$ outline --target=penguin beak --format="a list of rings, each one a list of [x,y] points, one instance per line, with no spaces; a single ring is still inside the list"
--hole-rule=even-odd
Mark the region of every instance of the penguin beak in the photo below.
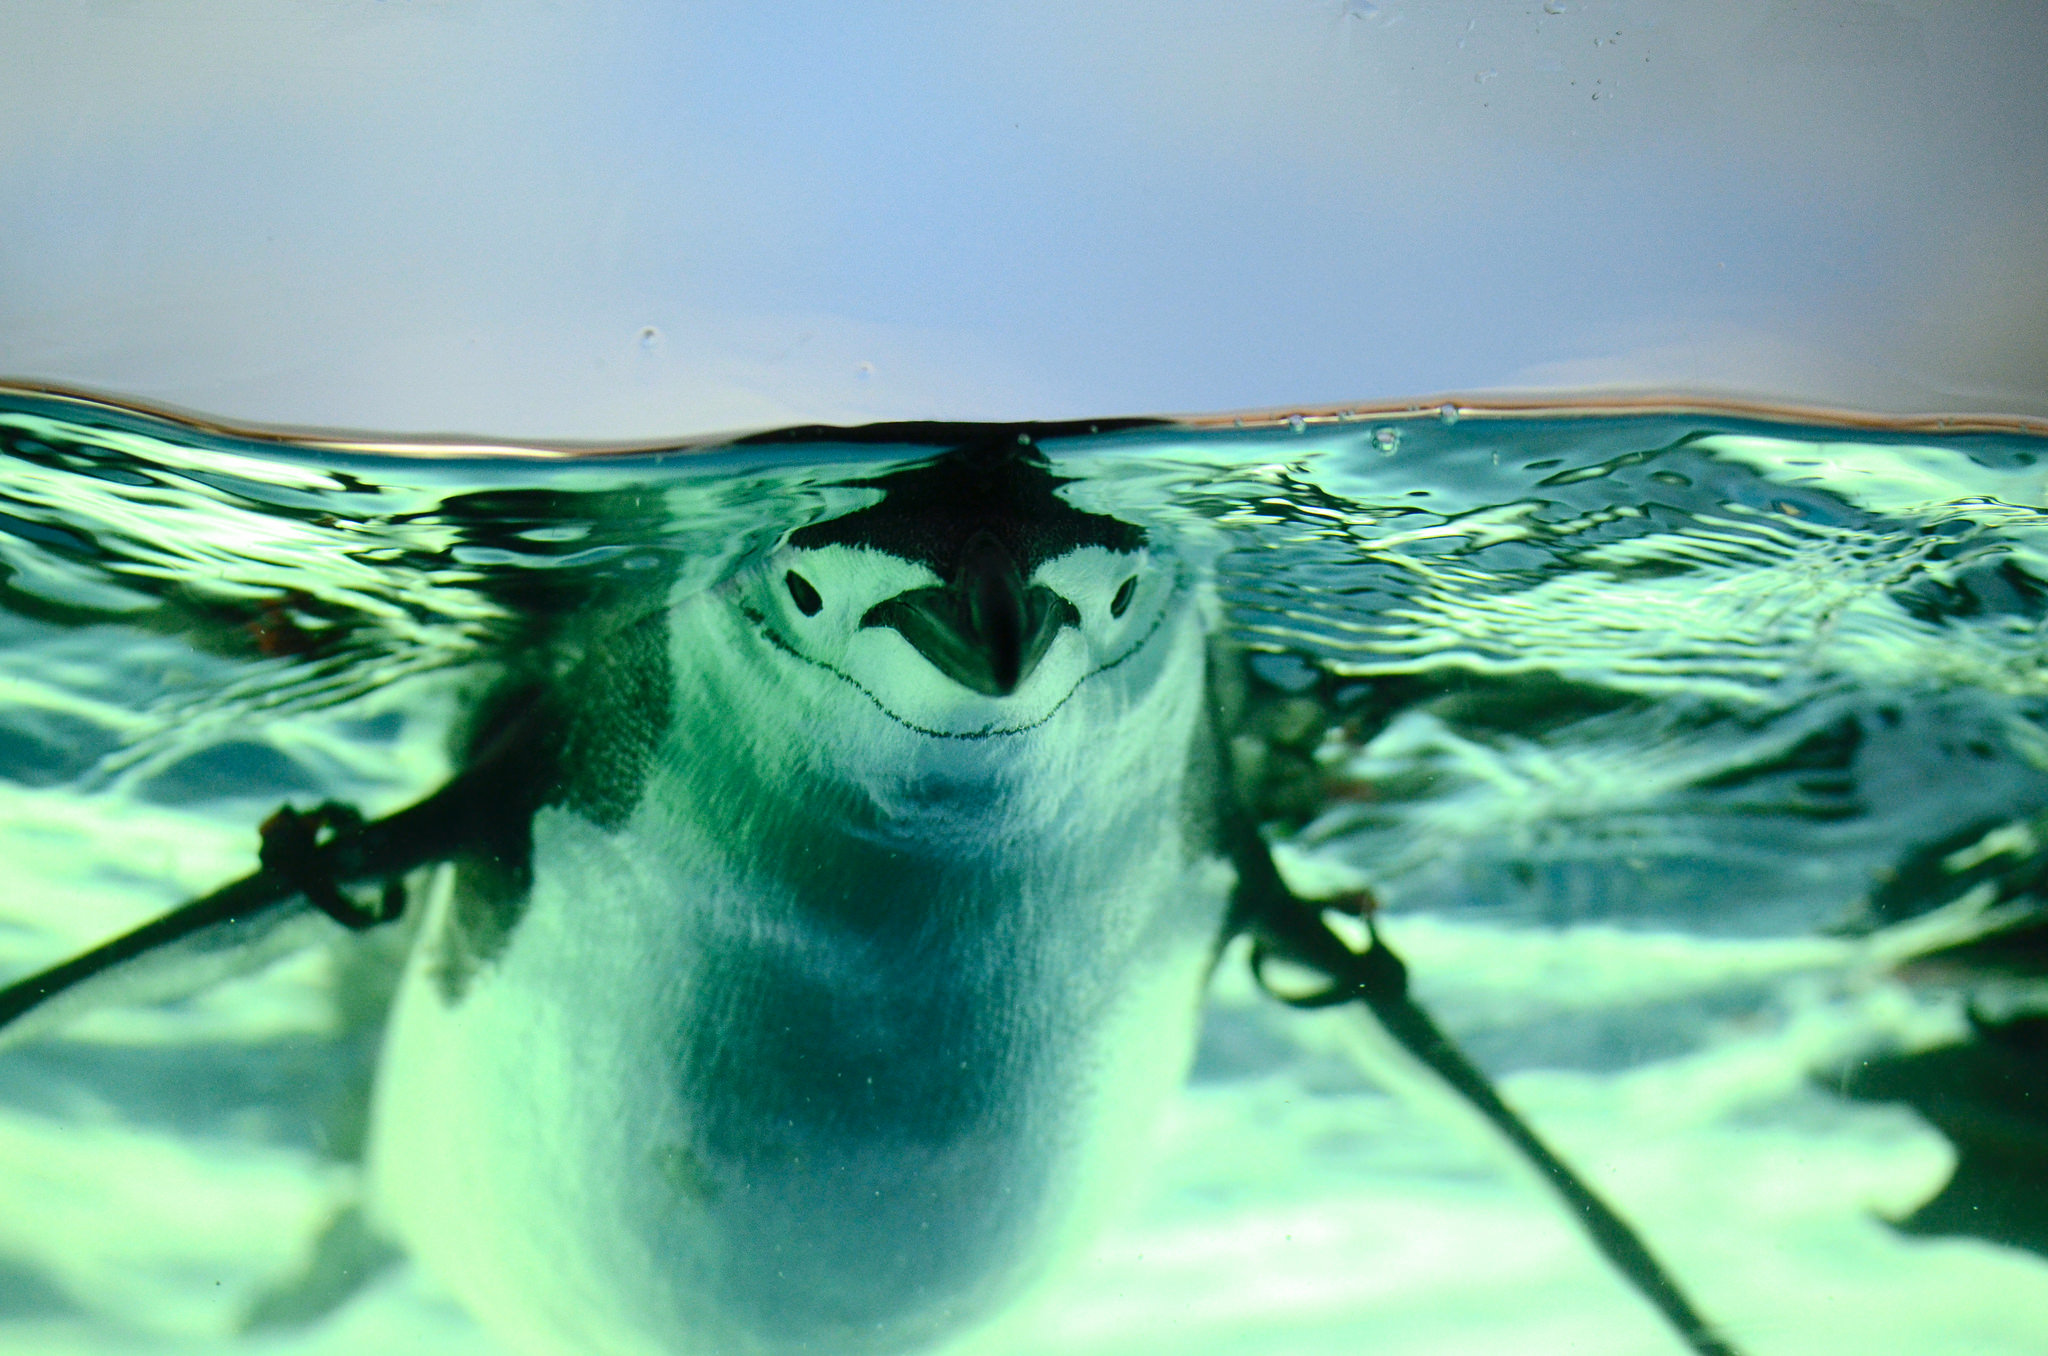
[[[1072,603],[1044,585],[1026,586],[1011,556],[991,532],[984,530],[971,537],[964,547],[950,584],[907,591],[873,606],[862,619],[862,627],[893,627],[935,667],[963,686],[986,696],[1009,696],[1032,673],[1064,625],[1079,626],[1080,618]]]

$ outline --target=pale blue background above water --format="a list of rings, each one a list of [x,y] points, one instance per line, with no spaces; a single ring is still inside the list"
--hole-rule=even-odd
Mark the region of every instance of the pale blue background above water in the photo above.
[[[1567,0],[1430,4],[1407,0],[1197,0],[1173,4],[669,4],[320,0],[226,7],[194,0],[78,5],[26,0],[0,10],[0,374],[74,383],[241,419],[536,437],[662,436],[819,419],[1094,415],[1351,401],[1511,386],[1651,384],[1896,409],[2048,410],[2048,9],[2026,0],[1948,6],[1867,0]]]

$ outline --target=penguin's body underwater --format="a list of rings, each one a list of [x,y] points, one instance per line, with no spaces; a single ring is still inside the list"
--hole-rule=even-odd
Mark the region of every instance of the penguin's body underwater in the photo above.
[[[546,695],[564,766],[532,818],[528,863],[509,890],[496,863],[464,869],[426,918],[396,1008],[376,1096],[371,1168],[379,1212],[418,1256],[521,1348],[605,1353],[910,1352],[981,1318],[1034,1273],[1100,1197],[1189,1059],[1201,987],[1223,931],[1231,874],[1218,855],[1205,651],[1212,618],[1200,573],[1122,521],[1073,509],[1029,449],[1007,448],[896,473],[875,506],[807,529],[718,589],[675,596],[578,650]]]

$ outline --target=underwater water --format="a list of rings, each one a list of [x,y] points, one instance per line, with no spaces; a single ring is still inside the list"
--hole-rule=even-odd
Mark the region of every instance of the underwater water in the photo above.
[[[1235,736],[1259,767],[1278,865],[1304,895],[1370,889],[1420,998],[1551,1144],[1640,1229],[1695,1301],[1745,1353],[2036,1353],[2048,1331],[2048,1046],[2040,1021],[2048,836],[2048,432],[2022,425],[1888,428],[1748,411],[1589,409],[1522,413],[1460,409],[1211,422],[1045,426],[1031,431],[1067,503],[1171,543],[1205,572],[1219,640],[1244,668],[1258,715]],[[799,431],[722,444],[596,454],[258,438],[48,393],[3,392],[0,417],[0,983],[32,973],[253,869],[260,825],[281,802],[346,801],[377,817],[428,795],[454,772],[450,741],[481,681],[540,617],[649,572],[681,594],[715,589],[799,530],[870,504],[869,482],[983,434],[963,426]],[[88,1012],[0,1049],[0,1349],[10,1353],[503,1351],[428,1273],[361,1232],[359,1155],[397,943],[337,937],[189,998]],[[1295,1011],[1260,992],[1234,948],[1212,978],[1191,1074],[1159,1125],[1147,1182],[1061,1273],[959,1349],[1067,1353],[1669,1353],[1678,1341],[1587,1245],[1548,1191],[1444,1096],[1411,1085],[1356,1011]]]

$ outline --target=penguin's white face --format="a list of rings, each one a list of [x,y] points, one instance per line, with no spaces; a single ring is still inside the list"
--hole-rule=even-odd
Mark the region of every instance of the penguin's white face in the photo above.
[[[1043,724],[1084,684],[1122,666],[1160,634],[1186,583],[1176,562],[1147,551],[1080,546],[1039,563],[1027,577],[991,546],[986,602],[957,580],[950,588],[929,565],[872,547],[835,544],[806,549],[786,544],[738,586],[739,605],[758,635],[783,656],[837,681],[902,726],[930,735],[979,737],[1021,732]],[[1146,676],[1134,669],[1127,681],[1142,685]]]

